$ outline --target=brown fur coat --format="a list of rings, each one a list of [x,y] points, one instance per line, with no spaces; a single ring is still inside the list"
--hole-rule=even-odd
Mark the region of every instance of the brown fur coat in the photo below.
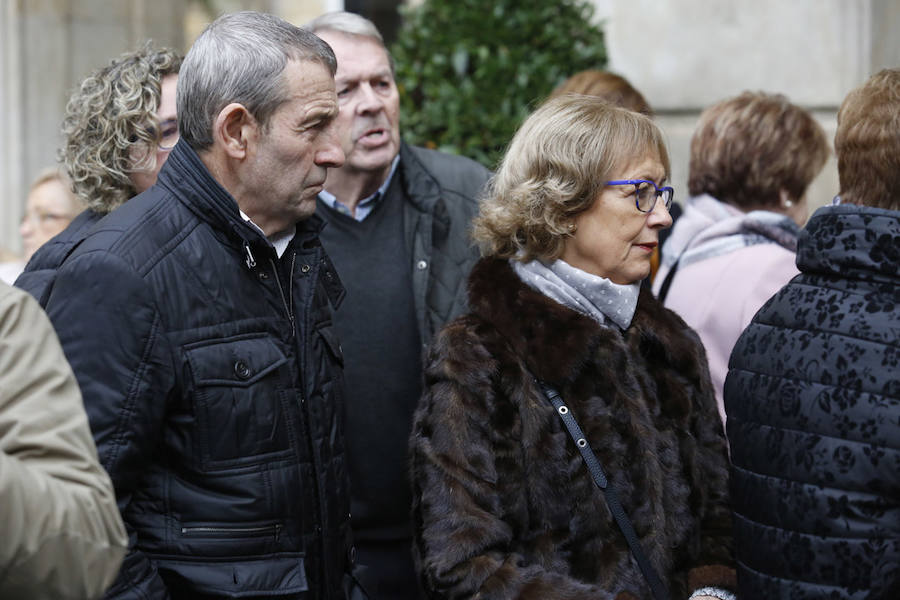
[[[532,375],[556,386],[581,426],[616,489],[650,559],[668,583],[673,599],[686,598],[690,590],[707,585],[734,588],[726,445],[700,341],[677,316],[643,291],[633,322],[624,335],[560,305],[522,283],[505,260],[483,259],[473,270],[469,283],[471,313],[449,324],[433,342],[426,364],[426,389],[415,416],[411,445],[416,555],[425,588],[433,598],[577,600],[634,596],[649,599],[650,593],[624,539],[558,415],[535,383]]]

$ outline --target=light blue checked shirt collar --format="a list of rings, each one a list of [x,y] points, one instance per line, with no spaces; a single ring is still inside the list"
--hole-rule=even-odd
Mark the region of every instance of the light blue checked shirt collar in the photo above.
[[[395,158],[392,164],[391,169],[387,178],[374,194],[360,201],[357,205],[355,215],[351,213],[349,207],[339,201],[334,195],[323,189],[318,196],[325,204],[335,211],[352,217],[356,220],[361,222],[369,215],[386,192],[391,182],[399,162],[399,153]]]

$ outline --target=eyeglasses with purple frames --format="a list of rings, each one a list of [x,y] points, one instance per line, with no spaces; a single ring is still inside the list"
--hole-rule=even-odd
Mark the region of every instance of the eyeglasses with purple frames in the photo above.
[[[658,187],[652,180],[634,179],[627,180],[611,180],[606,182],[606,185],[635,185],[634,195],[636,208],[641,212],[647,213],[652,211],[656,204],[657,198],[662,197],[667,211],[671,208],[672,203],[674,199],[674,189],[668,186],[662,187]]]

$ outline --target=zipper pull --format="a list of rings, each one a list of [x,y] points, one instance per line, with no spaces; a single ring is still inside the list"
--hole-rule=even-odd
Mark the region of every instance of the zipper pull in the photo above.
[[[247,264],[248,269],[253,269],[257,264],[254,257],[252,253],[248,242],[244,240],[245,262],[246,266]]]

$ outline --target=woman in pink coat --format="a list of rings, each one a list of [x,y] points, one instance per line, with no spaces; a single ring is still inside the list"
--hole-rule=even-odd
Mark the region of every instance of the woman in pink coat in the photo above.
[[[795,265],[797,233],[809,214],[805,194],[807,187],[822,168],[830,150],[822,128],[807,111],[790,103],[785,96],[746,92],[705,109],[692,139],[688,188],[691,195],[662,252],[664,258],[654,282],[654,291],[665,306],[677,312],[699,334],[708,355],[710,371],[723,423],[725,419],[722,395],[729,357],[740,334],[763,303],[799,272]]]

